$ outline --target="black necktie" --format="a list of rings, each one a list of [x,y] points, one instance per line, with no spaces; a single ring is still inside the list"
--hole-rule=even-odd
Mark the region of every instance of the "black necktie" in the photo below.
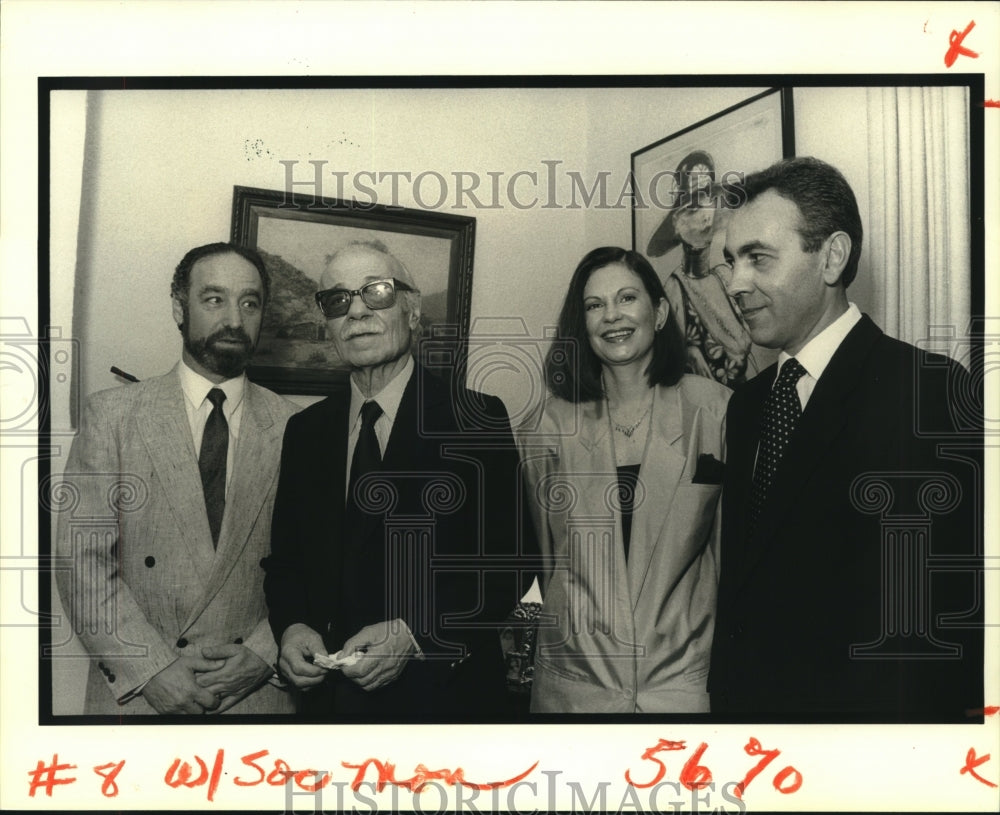
[[[752,483],[750,513],[750,535],[754,532],[769,490],[789,439],[796,426],[801,414],[801,406],[795,383],[807,372],[795,358],[791,358],[784,363],[774,386],[765,403],[763,425],[757,461]]]
[[[227,458],[229,435],[228,424],[221,407],[227,396],[221,389],[214,388],[209,391],[207,398],[214,405],[204,428],[199,458],[199,464],[208,518],[213,541],[213,545],[217,545],[225,507]]]
[[[375,430],[375,423],[383,412],[378,403],[374,401],[368,401],[361,407],[361,428],[354,452],[351,467],[348,503],[357,502],[354,493],[356,485],[362,476],[379,468],[382,459],[379,445]]]

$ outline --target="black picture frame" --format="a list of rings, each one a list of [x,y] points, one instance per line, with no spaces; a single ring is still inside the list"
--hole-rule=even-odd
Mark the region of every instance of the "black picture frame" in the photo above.
[[[753,344],[735,305],[726,293],[728,274],[723,252],[726,225],[739,196],[731,187],[749,174],[795,154],[792,88],[775,86],[669,135],[630,154],[633,186],[641,193],[632,199],[632,248],[647,258],[662,281],[671,307],[686,338],[687,369],[735,388],[771,363],[776,354]]]
[[[725,156],[719,156],[716,170],[719,181],[726,172],[748,173],[761,169],[778,160],[795,154],[794,113],[792,87],[774,87],[727,108],[639,149],[631,154],[631,170],[640,190],[648,190],[649,186],[641,183],[652,175],[645,168],[657,172],[663,169],[675,170],[683,157],[674,160],[678,154],[686,154],[697,148],[711,151],[714,142],[725,140],[725,134],[731,131],[739,135],[741,151],[747,153],[747,130],[739,126],[762,116],[770,119],[776,127],[780,151],[759,152],[754,150],[755,145],[749,145],[750,151],[757,153],[753,162],[730,160]],[[640,244],[641,237],[637,222],[645,212],[639,200],[633,197],[632,216],[633,249],[645,253]],[[651,206],[646,208],[654,218],[657,210],[662,214],[662,208]],[[661,199],[669,196],[669,190]]]
[[[349,369],[336,361],[332,343],[325,339],[325,321],[314,300],[326,256],[351,240],[379,241],[409,269],[422,293],[422,345],[419,356],[423,364],[446,376],[464,369],[468,346],[476,221],[474,217],[343,200],[286,191],[261,189],[236,185],[233,194],[231,241],[260,252],[270,275],[271,292],[254,361],[247,371],[250,380],[283,394],[327,395],[348,387]]]

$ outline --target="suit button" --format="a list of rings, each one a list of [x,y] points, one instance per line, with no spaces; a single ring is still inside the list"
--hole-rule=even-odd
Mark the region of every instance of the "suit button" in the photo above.
[[[261,568],[265,568],[267,559],[266,556],[259,561],[259,565]]]
[[[181,637],[176,643],[176,647],[184,649],[183,648],[187,647],[188,642],[185,638]]]
[[[116,680],[116,678],[115,674],[111,673],[108,677],[108,681],[113,684]]]
[[[100,669],[103,671],[105,668],[105,666],[103,662],[99,661],[98,664],[99,669]]]
[[[155,558],[152,556],[147,556],[144,561],[145,567],[151,568],[155,566]]]
[[[243,638],[241,637],[236,637],[233,642],[238,645],[243,644]]]

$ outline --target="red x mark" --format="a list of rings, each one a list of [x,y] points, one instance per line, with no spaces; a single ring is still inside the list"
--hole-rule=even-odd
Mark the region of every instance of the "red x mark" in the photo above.
[[[970,748],[967,754],[965,766],[960,769],[960,774],[968,773],[982,783],[990,787],[996,788],[997,784],[990,781],[975,772],[976,768],[990,760],[990,754],[986,754],[982,757],[978,757],[974,748]]]
[[[950,46],[944,58],[945,65],[949,68],[954,64],[958,56],[965,56],[973,58],[977,58],[979,54],[969,49],[965,48],[962,44],[963,40],[970,32],[975,25],[975,21],[973,19],[961,33],[955,30],[952,31],[949,37]]]

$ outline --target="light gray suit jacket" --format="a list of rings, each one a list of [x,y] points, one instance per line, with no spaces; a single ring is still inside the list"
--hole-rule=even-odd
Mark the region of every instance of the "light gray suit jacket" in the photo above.
[[[62,483],[52,491],[57,512],[57,585],[75,630],[91,657],[84,712],[88,714],[151,714],[156,712],[135,690],[181,655],[200,655],[202,646],[241,642],[269,664],[274,664],[278,650],[268,625],[260,560],[268,554],[271,518],[284,425],[297,408],[272,392],[247,382],[240,433],[217,549],[213,548],[197,461],[177,368],[166,375],[92,395],[86,406],[80,431],[72,446]],[[287,693],[267,683],[226,712],[248,714],[292,712],[293,707]]]
[[[675,387],[655,387],[648,441],[639,472],[627,562],[622,541],[622,527],[612,427],[603,401],[575,404],[551,397],[543,404],[541,415],[523,424],[517,434],[530,490],[530,502],[546,566],[543,577],[543,620],[539,626],[531,707],[534,712],[592,713],[707,712],[709,701],[706,686],[715,615],[719,564],[720,503],[725,445],[725,416],[730,390],[704,377],[685,375]]]

